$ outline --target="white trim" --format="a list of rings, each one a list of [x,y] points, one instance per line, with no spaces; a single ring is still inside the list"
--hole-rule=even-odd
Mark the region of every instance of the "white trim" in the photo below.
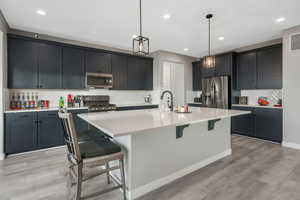
[[[5,154],[4,153],[0,153],[0,160],[4,160],[5,158]]]
[[[154,181],[148,184],[127,192],[127,196],[132,198],[128,198],[131,199],[135,199],[144,195],[167,184],[186,175],[191,173],[204,167],[214,162],[227,156],[231,155],[232,151],[233,150],[229,149],[225,151],[213,156],[191,166],[178,171],[177,172],[167,176]]]
[[[300,150],[300,144],[287,142],[283,141],[282,144],[283,147],[286,147],[295,149]]]

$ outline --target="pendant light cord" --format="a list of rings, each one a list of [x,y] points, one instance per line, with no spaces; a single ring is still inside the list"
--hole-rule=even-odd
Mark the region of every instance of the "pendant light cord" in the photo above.
[[[141,0],[140,1],[140,36],[142,36],[142,5]]]
[[[211,32],[210,27],[211,24],[210,23],[210,18],[209,17],[208,22],[209,33],[208,40],[209,38],[208,43],[208,53],[209,57],[211,53],[210,47],[211,49],[210,45],[211,47],[211,38],[210,33],[211,35],[210,30]]]

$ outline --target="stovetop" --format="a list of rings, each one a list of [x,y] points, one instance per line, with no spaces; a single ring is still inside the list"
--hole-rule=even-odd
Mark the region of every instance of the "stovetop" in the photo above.
[[[89,112],[94,112],[109,111],[116,110],[116,105],[114,104],[110,104],[109,101],[109,96],[105,95],[91,95],[87,96],[83,96],[83,100],[84,106],[87,106],[89,110]]]

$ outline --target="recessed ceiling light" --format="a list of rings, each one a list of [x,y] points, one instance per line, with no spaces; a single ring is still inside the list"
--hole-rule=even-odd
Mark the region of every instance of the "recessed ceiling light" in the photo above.
[[[36,11],[36,13],[43,16],[47,14],[44,10],[40,10],[40,9]]]
[[[164,14],[163,17],[165,20],[170,19],[171,15],[169,14]]]
[[[276,19],[276,22],[281,23],[279,22],[284,22],[286,19],[283,17]]]
[[[218,38],[220,41],[223,41],[225,38],[222,36]]]
[[[189,49],[187,48],[182,49],[185,51],[189,51]]]
[[[132,35],[132,38],[137,38],[139,36],[136,35]]]

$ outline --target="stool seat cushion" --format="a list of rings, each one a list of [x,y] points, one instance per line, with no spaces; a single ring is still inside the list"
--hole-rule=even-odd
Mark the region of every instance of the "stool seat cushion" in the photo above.
[[[94,157],[107,155],[120,152],[121,150],[120,146],[119,146],[110,140],[108,139],[104,140],[100,140],[92,141],[81,143],[80,142],[79,147],[81,154],[82,158],[90,158]]]

